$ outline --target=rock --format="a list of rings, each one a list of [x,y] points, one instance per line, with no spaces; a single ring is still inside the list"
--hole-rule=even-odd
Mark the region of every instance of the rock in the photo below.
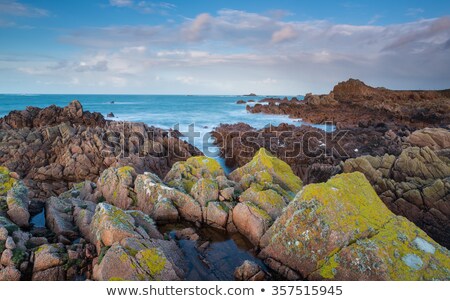
[[[164,182],[168,184],[170,187],[174,187],[178,189],[187,193],[190,193],[192,188],[197,181],[202,178],[205,179],[214,179],[220,176],[224,176],[225,174],[219,163],[215,160],[211,158],[200,156],[196,157],[190,157],[187,161],[183,162],[177,162],[172,168],[169,172],[164,179]]]
[[[236,205],[233,210],[233,222],[236,227],[240,233],[247,237],[255,246],[258,246],[260,240],[263,235],[269,228],[273,222],[272,218],[267,214],[267,212],[260,208],[256,205],[251,202],[244,202]]]
[[[109,118],[113,118],[116,116],[111,112],[107,114],[107,117]]]
[[[436,243],[422,231],[404,218],[393,214],[381,201],[362,173],[338,174],[326,183],[307,185],[294,199],[261,240],[261,257],[275,260],[302,276],[311,280],[348,280],[352,279],[367,280],[418,280],[445,279],[449,278],[450,252]]]
[[[137,202],[136,209],[140,210],[158,220],[170,220],[175,218],[175,213],[171,205],[175,206],[180,216],[189,221],[202,221],[202,206],[189,195],[178,190],[161,183],[159,179],[155,179],[153,175],[146,174],[142,176],[138,176],[135,182],[135,189],[137,197]],[[154,208],[158,209],[157,216]],[[161,202],[164,202],[157,206],[155,206]],[[169,214],[166,217],[165,213]],[[172,204],[168,203],[169,200]]]
[[[252,186],[245,191],[239,198],[239,202],[251,202],[263,210],[274,220],[281,215],[283,209],[287,204],[283,197],[274,190],[270,189],[264,190],[258,190],[257,186]]]
[[[413,146],[424,147],[428,147],[434,151],[445,149],[450,149],[450,131],[446,129],[440,128],[425,128],[420,130],[415,131],[407,138],[406,142]]]
[[[394,213],[404,216],[421,228],[437,241],[446,247],[450,247],[450,209],[448,205],[450,192],[450,163],[427,147],[422,148],[414,147],[408,147],[398,157],[386,155],[381,157],[367,156],[346,160],[343,166],[343,172],[359,171],[365,174],[382,200]]]
[[[137,172],[150,171],[155,173],[162,177],[167,173],[175,162],[203,154],[199,150],[176,137],[167,137],[166,131],[140,123],[129,123],[106,121],[101,114],[83,111],[80,103],[76,102],[65,108],[61,108],[54,105],[43,109],[30,107],[22,111],[14,111],[0,119],[0,165],[5,166],[0,173],[6,173],[6,167],[20,175],[24,175],[23,180],[30,191],[30,198],[46,199],[51,196],[59,195],[72,187],[73,183],[78,183],[84,181],[96,181],[104,170],[111,167],[132,166]],[[7,177],[2,175],[0,181],[0,196],[6,193],[2,181]],[[96,202],[101,196],[94,193],[91,199],[84,199]],[[14,180],[11,173],[7,178],[6,182]]]
[[[1,265],[6,266],[13,266],[15,265],[13,261],[13,257],[14,255],[12,250],[8,249],[5,249],[1,255],[0,261]]]
[[[97,183],[99,191],[100,191],[107,202],[122,209],[126,210],[132,208],[132,206],[136,205],[136,196],[133,190],[134,181],[137,175],[133,167],[125,166],[127,167],[115,168],[110,168],[105,170],[101,175]]]
[[[73,205],[71,199],[63,199],[55,197],[52,197],[46,201],[45,207],[46,225],[58,236],[64,236],[70,239],[74,239],[79,236],[76,230],[72,214],[74,206]]]
[[[43,237],[31,237],[29,240],[29,244],[31,248],[33,248],[48,244],[48,242],[47,238]]]
[[[6,240],[8,237],[8,230],[4,227],[0,227],[0,241],[6,241]]]
[[[178,210],[176,208],[173,204],[171,200],[165,198],[156,203],[155,208],[154,206],[153,216],[156,221],[165,222],[176,222],[179,218]]]
[[[121,244],[115,243],[110,247],[102,259],[99,265],[94,267],[94,279],[99,281],[110,280],[126,280],[130,281],[157,280],[169,281],[180,280],[174,264],[169,257],[165,255],[157,241],[154,242],[135,238],[125,238]]]
[[[178,240],[182,239],[186,240],[190,240],[197,241],[199,238],[199,236],[193,228],[184,228],[186,229],[178,230],[175,233],[175,235]]]
[[[275,157],[262,147],[249,163],[244,166],[233,171],[229,176],[233,181],[240,182],[244,180],[246,176],[250,175],[259,176],[259,179],[256,180],[258,184],[265,185],[270,184],[277,185],[282,189],[281,193],[292,199],[295,195],[302,187],[302,181],[298,177],[294,175],[289,165]],[[242,183],[244,188],[249,185]]]
[[[8,219],[8,218],[5,217],[0,215],[0,228],[5,228],[9,233],[13,233],[15,231],[19,229],[19,227]]]
[[[7,193],[13,186],[16,182],[16,180],[15,178],[11,176],[11,172],[6,167],[0,166],[0,196],[5,196]]]
[[[235,269],[234,276],[236,280],[243,281],[260,281],[265,280],[266,276],[265,272],[261,269],[261,267],[254,262],[253,261],[245,260],[243,264]]]
[[[65,257],[67,254],[64,245],[60,244],[55,244],[51,245],[48,244],[40,246],[34,253],[34,258],[33,273],[34,273],[50,269],[64,264],[66,260]]]
[[[20,271],[16,268],[12,266],[9,266],[5,268],[0,270],[0,281],[19,281],[21,277],[21,275]]]
[[[6,240],[5,245],[6,249],[14,250],[16,247],[16,245],[13,239],[11,238],[13,237],[8,237]]]
[[[228,220],[228,216],[229,212],[234,208],[231,204],[224,202],[209,202],[206,208],[206,222],[207,224],[216,228],[226,229]]]
[[[104,203],[100,203],[97,207],[91,223],[91,231],[97,245],[97,251],[100,252],[102,246],[110,247],[116,242],[119,242],[123,239],[129,237],[141,238],[141,235],[136,232],[133,217],[117,207]]]
[[[206,207],[206,204],[210,201],[217,201],[219,197],[219,190],[217,182],[213,180],[209,179],[201,178],[196,182],[192,188],[190,193],[193,198],[198,202],[199,202],[202,207]]]
[[[373,88],[356,79],[351,79],[347,81],[338,83],[328,95],[317,95],[307,94],[302,102],[291,101],[271,102],[265,105],[247,106],[247,111],[254,113],[263,113],[288,115],[293,118],[299,118],[308,123],[317,124],[332,121],[340,127],[341,124],[347,127],[373,125],[381,123],[393,123],[399,125],[416,126],[421,127],[430,126],[434,127],[439,126],[445,127],[448,123],[450,108],[448,91],[396,91],[383,88]]]
[[[244,104],[247,102],[243,100],[239,100],[235,102],[237,103],[235,104]]]
[[[32,281],[65,281],[66,279],[66,272],[63,266],[57,266],[57,267],[46,269],[46,270],[33,273],[32,277]]]
[[[12,233],[12,237],[16,245],[16,248],[22,250],[26,250],[28,242],[31,236],[32,235],[28,232],[25,232],[19,229],[17,230],[16,230]]]
[[[8,209],[7,213],[11,220],[19,226],[22,227],[29,227],[29,221],[30,215],[28,211],[28,208],[30,201],[28,197],[28,189],[20,182],[16,182],[13,186],[7,193],[7,199]]]

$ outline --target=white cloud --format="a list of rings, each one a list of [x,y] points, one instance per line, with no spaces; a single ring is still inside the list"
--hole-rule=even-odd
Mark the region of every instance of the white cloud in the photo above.
[[[109,2],[111,6],[124,7],[131,6],[135,5],[134,4],[133,0],[110,0]]]
[[[27,17],[40,17],[47,16],[50,14],[47,10],[28,5],[15,0],[0,0],[0,15],[24,16]]]
[[[288,25],[283,26],[280,30],[276,31],[272,34],[272,42],[277,43],[288,41],[297,38],[298,34],[292,25],[288,24]]]

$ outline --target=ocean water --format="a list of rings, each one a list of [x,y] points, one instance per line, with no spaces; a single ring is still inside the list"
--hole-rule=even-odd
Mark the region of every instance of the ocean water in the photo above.
[[[141,122],[165,129],[174,129],[178,127],[181,132],[187,132],[189,125],[193,125],[194,130],[200,137],[191,138],[190,142],[203,151],[209,156],[218,159],[218,150],[212,146],[212,140],[208,133],[221,123],[230,123],[245,122],[255,128],[261,128],[271,125],[277,126],[281,123],[288,123],[298,125],[303,124],[284,115],[251,114],[246,111],[245,104],[235,104],[238,99],[248,100],[252,99],[258,101],[264,97],[224,96],[216,95],[208,96],[204,95],[198,96],[174,95],[43,95],[21,94],[2,94],[0,98],[0,118],[14,110],[22,110],[29,106],[33,106],[43,108],[53,104],[60,106],[65,106],[76,98],[82,103],[84,110],[101,113],[106,117],[111,111],[116,117],[111,120],[132,121]],[[315,126],[327,130],[333,130],[322,125]]]

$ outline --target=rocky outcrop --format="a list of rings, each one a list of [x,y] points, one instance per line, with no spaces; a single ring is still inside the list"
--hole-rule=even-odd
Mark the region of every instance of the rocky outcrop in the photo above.
[[[307,94],[303,102],[285,102],[277,103],[271,102],[266,105],[247,106],[247,110],[252,113],[265,113],[289,115],[293,118],[300,118],[308,123],[321,124],[327,122],[334,122],[340,128],[345,128],[357,126],[373,126],[379,123],[390,123],[400,125],[405,125],[422,128],[428,126],[447,126],[450,115],[450,90],[434,91],[395,91],[382,88],[373,88],[358,80],[351,79],[336,85],[328,95],[317,95]]]
[[[450,149],[450,131],[446,129],[440,128],[427,128],[415,131],[408,136],[406,142],[412,146],[425,147],[429,147],[431,150],[436,151],[447,149]]]
[[[303,125],[299,127],[294,125],[282,124],[257,130],[244,123],[229,125],[223,124],[216,128],[213,133],[216,143],[221,149],[221,155],[229,166],[240,167],[251,161],[256,152],[262,147],[267,149],[290,166],[295,174],[301,178],[305,184],[326,181],[332,176],[341,172],[340,163],[344,160],[364,155],[381,155],[388,154],[397,155],[401,152],[405,137],[409,134],[408,130],[396,127],[390,128],[384,125],[366,128],[353,128],[335,132],[326,132],[315,127]]]
[[[343,165],[343,172],[359,171],[365,174],[384,203],[395,213],[406,217],[426,232],[437,241],[446,247],[450,247],[450,160],[445,157],[439,157],[429,148],[410,147],[405,149],[399,156],[364,156],[354,159],[347,160]]]
[[[94,268],[94,279],[99,280],[181,280],[184,274],[182,268],[183,264],[174,260],[182,257],[178,248],[174,242],[161,240],[162,236],[158,232],[148,231],[141,225],[142,221],[134,218],[130,213],[108,204],[103,203],[98,205],[91,225],[91,230],[94,235],[98,252],[100,256]]]
[[[450,252],[439,245],[407,219],[393,214],[381,201],[363,174],[356,172],[348,174],[337,175],[326,183],[309,185],[304,187],[263,237],[260,244],[262,248],[261,257],[266,259],[266,263],[280,269],[281,264],[293,275],[312,280],[438,280],[448,280],[450,276]]]
[[[51,196],[56,196],[68,190],[73,184],[88,180],[95,182],[102,171],[110,167],[132,166],[137,172],[151,171],[162,177],[167,173],[175,162],[186,159],[193,155],[201,155],[200,151],[187,143],[175,137],[169,132],[140,123],[130,123],[107,121],[98,113],[84,112],[79,102],[73,102],[65,108],[53,106],[43,109],[34,108],[30,107],[23,111],[14,111],[5,117],[0,119],[0,164],[19,174],[32,193],[31,197],[44,198]]]
[[[290,167],[286,163],[275,157],[262,147],[250,162],[233,172],[228,176],[235,181],[245,190],[239,197],[239,202],[233,210],[232,214],[233,222],[237,229],[250,240],[253,244],[258,245],[260,239],[277,217],[281,215],[283,209],[302,187],[302,182],[298,177],[294,175]]]

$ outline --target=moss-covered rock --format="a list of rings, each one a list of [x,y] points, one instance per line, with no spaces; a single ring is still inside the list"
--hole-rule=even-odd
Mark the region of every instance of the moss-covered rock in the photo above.
[[[153,177],[146,174],[144,175],[139,175],[135,182],[135,189],[137,197],[137,202],[135,208],[159,220],[172,220],[175,218],[174,213],[171,207],[174,206],[178,211],[180,216],[189,221],[202,221],[202,208],[200,204],[189,195],[177,189],[167,186]],[[165,212],[170,215],[166,217],[162,214]],[[160,208],[164,205],[169,206],[166,208]],[[158,208],[158,212],[154,211]],[[161,209],[169,209],[166,211]]]
[[[91,231],[97,244],[97,249],[99,253],[102,246],[112,246],[115,242],[119,242],[126,237],[131,237],[142,238],[135,230],[135,221],[133,217],[117,207],[111,205],[106,203],[102,203],[97,206],[91,225]]]
[[[0,167],[0,196],[5,196],[10,189],[12,188],[14,184],[17,180],[12,177],[11,177],[9,169],[5,167],[1,166]]]
[[[169,281],[180,280],[183,275],[183,271],[175,265],[179,262],[174,261],[173,257],[169,254],[164,245],[166,242],[159,240],[152,241],[148,240],[133,238],[127,238],[122,241],[114,243],[106,252],[100,264],[95,266],[93,276],[95,280],[112,280],[117,279],[129,281],[137,281],[160,280]],[[172,242],[173,246],[172,252],[177,252],[175,243]]]
[[[450,252],[439,245],[413,224],[404,219],[393,214],[381,201],[363,174],[357,172],[335,176],[326,183],[307,185],[288,206],[283,213],[261,239],[262,257],[273,259],[283,264],[306,278],[315,279],[352,280],[359,279],[376,280],[393,280],[446,279],[450,277]]]
[[[396,214],[404,216],[413,222],[439,243],[450,249],[450,160],[443,156],[438,156],[438,153],[427,147],[408,147],[397,157],[391,155],[377,156],[363,156],[345,161],[343,165],[343,171],[348,173],[356,171],[364,173],[384,203]]]
[[[231,179],[237,182],[242,182],[242,185],[245,189],[249,187],[249,183],[256,183],[262,186],[267,186],[271,184],[279,185],[286,193],[292,199],[295,195],[302,187],[302,182],[300,178],[295,175],[288,164],[272,155],[266,149],[261,148],[250,162],[242,167],[237,169],[230,174],[230,179]]]
[[[187,193],[190,193],[194,185],[198,180],[202,178],[209,179],[215,179],[220,176],[224,176],[225,174],[219,163],[214,159],[202,156],[195,157],[190,157],[187,161],[175,163],[172,168],[169,172],[164,179],[164,182],[168,184],[169,186],[174,187]]]
[[[258,190],[257,186],[252,186],[243,193],[239,197],[240,202],[251,202],[253,203],[268,213],[269,216],[274,220],[281,215],[283,209],[287,204],[286,200],[279,194],[274,190],[270,189],[264,190]]]
[[[28,190],[23,183],[19,181],[20,182],[15,182],[11,188],[7,193],[7,200],[8,209],[7,213],[11,220],[15,223],[21,227],[29,227],[29,221],[30,215],[28,211],[28,208],[30,201],[28,197]]]

